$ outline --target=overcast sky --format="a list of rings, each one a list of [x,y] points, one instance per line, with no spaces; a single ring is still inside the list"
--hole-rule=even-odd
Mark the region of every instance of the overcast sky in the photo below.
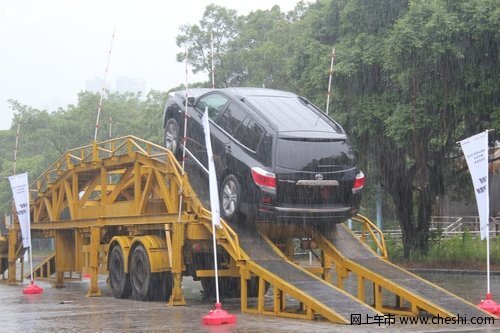
[[[181,25],[197,23],[202,17],[205,7],[212,3],[237,10],[240,15],[258,9],[269,9],[277,3],[283,12],[293,9],[298,0],[182,0],[170,1],[162,0],[122,1],[86,0],[18,0],[0,2],[0,130],[11,128],[12,114],[7,100],[13,99],[36,108],[52,111],[76,102],[78,92],[84,90],[87,80],[103,76],[114,29],[115,34],[108,72],[107,82],[113,85],[116,79],[124,76],[144,80],[146,89],[166,90],[185,81],[184,65],[175,61],[176,53],[182,51],[174,44]],[[197,77],[191,76],[194,82]]]

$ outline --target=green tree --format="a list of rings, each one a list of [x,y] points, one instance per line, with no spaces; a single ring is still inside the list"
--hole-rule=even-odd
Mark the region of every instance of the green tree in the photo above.
[[[198,25],[184,25],[180,27],[181,34],[177,35],[176,42],[184,51],[177,54],[177,61],[183,61],[185,57],[185,49],[189,54],[188,60],[192,67],[192,71],[195,73],[202,71],[207,71],[209,75],[209,81],[211,81],[212,72],[211,43],[211,39],[213,36],[214,65],[217,69],[216,82],[217,87],[229,85],[229,78],[227,74],[224,56],[228,50],[230,44],[238,35],[238,31],[236,26],[237,14],[236,10],[227,9],[223,7],[212,4],[206,7],[204,14]]]
[[[19,149],[16,168],[17,172],[28,172],[30,182],[34,181],[53,163],[68,150],[90,144],[94,139],[97,111],[100,98],[100,94],[89,92],[80,92],[76,105],[70,105],[65,108],[61,108],[51,113],[33,108],[15,101],[10,101],[10,106],[14,112],[13,127],[7,131],[0,131],[0,175],[4,181],[0,183],[0,212],[5,213],[10,213],[10,201],[11,197],[10,188],[6,178],[13,173],[14,151],[16,137],[17,123],[21,124],[20,130]],[[103,100],[98,135],[98,141],[107,140],[110,136],[110,118],[112,118],[112,138],[133,135],[162,145],[163,122],[162,124],[163,109],[167,96],[166,92],[150,91],[144,99],[140,94],[126,93],[107,93],[103,96]]]
[[[237,17],[237,33],[231,33],[225,48],[216,53],[223,63],[224,83],[239,86],[262,86],[294,91],[323,106],[327,84],[329,56],[333,46],[337,50],[332,107],[333,115],[347,130],[358,155],[360,167],[376,182],[380,182],[392,199],[403,234],[405,257],[413,251],[424,253],[428,250],[429,224],[436,197],[453,188],[453,178],[458,185],[454,164],[461,153],[457,150],[456,141],[492,125],[497,127],[500,123],[500,110],[498,100],[499,83],[498,38],[500,11],[497,0],[450,1],[440,0],[422,1],[402,0],[321,0],[311,4],[300,3],[291,13],[283,14],[278,7]],[[208,50],[209,42],[184,33],[178,38],[201,50]],[[211,13],[208,7],[203,17],[217,14],[221,9]],[[208,68],[198,59],[193,60],[201,65],[197,69]]]
[[[488,118],[499,104],[494,90],[498,91],[498,39],[493,32],[495,24],[483,24],[481,28],[472,22],[481,13],[495,13],[491,1],[460,2],[434,1],[410,1],[407,6],[388,1],[332,1],[330,9],[338,11],[330,17],[338,17],[341,23],[334,36],[327,36],[326,40],[335,40],[339,51],[335,84],[338,89],[337,105],[342,121],[351,132],[359,156],[375,169],[384,188],[392,197],[403,234],[405,257],[415,250],[424,253],[428,250],[429,224],[435,198],[444,192],[444,181],[457,154],[456,140],[483,129],[491,122]]]

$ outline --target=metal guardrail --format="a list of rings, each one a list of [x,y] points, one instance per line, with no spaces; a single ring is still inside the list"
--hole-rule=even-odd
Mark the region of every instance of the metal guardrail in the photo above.
[[[432,232],[436,232],[444,238],[462,234],[465,232],[475,235],[480,235],[480,225],[478,216],[431,216],[430,231]],[[500,215],[495,217],[490,217],[490,236],[496,236],[500,235]],[[383,229],[384,234],[394,237],[401,237],[401,229]]]

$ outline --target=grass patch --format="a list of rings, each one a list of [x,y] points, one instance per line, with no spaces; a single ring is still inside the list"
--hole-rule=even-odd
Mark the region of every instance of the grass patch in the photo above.
[[[466,232],[462,234],[454,236],[450,238],[435,237],[430,239],[428,255],[423,255],[419,253],[411,253],[409,258],[404,258],[403,253],[403,246],[401,240],[395,237],[386,236],[386,243],[389,259],[392,261],[407,267],[449,268],[450,269],[486,269],[486,240],[481,241],[479,237]],[[493,269],[500,270],[500,237],[490,238],[490,263]]]

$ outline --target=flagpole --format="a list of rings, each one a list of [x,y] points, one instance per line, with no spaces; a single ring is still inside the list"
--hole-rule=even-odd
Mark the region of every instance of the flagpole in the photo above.
[[[21,122],[19,119],[17,128],[15,145],[14,160],[13,173],[15,176],[17,169],[17,158],[19,145],[20,131]],[[30,245],[28,249],[29,253],[30,271],[30,280],[31,284],[34,284],[33,273],[32,257],[32,253],[31,236],[30,237]],[[13,208],[15,207],[14,202],[13,200]],[[28,199],[29,197],[29,188],[28,190]]]
[[[485,130],[485,147],[482,149],[485,149],[486,167],[486,186],[487,190],[485,194],[485,198],[486,202],[485,208],[487,221],[486,226],[483,227],[486,229],[486,236],[487,272],[487,291],[485,299],[480,301],[478,307],[484,310],[493,314],[500,315],[500,308],[499,304],[495,302],[492,298],[490,286],[490,243],[489,239],[490,227],[490,214],[489,210],[490,206],[489,197],[489,157],[488,134],[489,130]],[[481,235],[483,235],[483,228],[480,228]],[[484,238],[481,236],[482,240]],[[479,208],[479,201],[478,206]]]
[[[208,315],[202,316],[202,322],[207,325],[214,325],[231,324],[236,322],[236,317],[233,315],[222,309],[222,305],[219,298],[218,267],[217,258],[216,225],[221,228],[220,221],[220,211],[218,189],[214,162],[211,143],[208,110],[207,106],[202,119],[208,160],[209,180],[210,203],[211,209],[212,225],[214,268],[215,275],[216,297],[215,310],[211,310]]]
[[[486,218],[487,216],[488,222],[486,226],[487,230],[486,238],[487,256],[486,261],[487,259],[487,295],[491,295],[490,290],[490,242],[489,238],[490,230],[490,220],[489,216],[490,214],[489,209],[490,205],[489,196],[489,183],[487,187],[486,199],[487,205],[486,204],[487,213]],[[486,170],[488,177],[489,175],[488,169],[489,163],[489,157],[488,134],[488,130],[486,130],[486,138],[485,143],[486,145],[485,149],[487,162],[486,164],[487,170]],[[488,184],[489,182],[489,176],[488,178]]]
[[[220,226],[220,207],[218,208],[219,204],[218,189],[217,182],[215,174],[215,168],[213,168],[213,155],[212,153],[210,136],[208,114],[208,107],[206,107],[203,121],[204,123],[205,137],[205,141],[207,146],[209,178],[210,195],[212,222],[213,245],[214,265],[215,278],[216,292],[216,304],[220,303],[219,291],[218,274],[217,252],[216,239],[216,232],[215,225]]]

